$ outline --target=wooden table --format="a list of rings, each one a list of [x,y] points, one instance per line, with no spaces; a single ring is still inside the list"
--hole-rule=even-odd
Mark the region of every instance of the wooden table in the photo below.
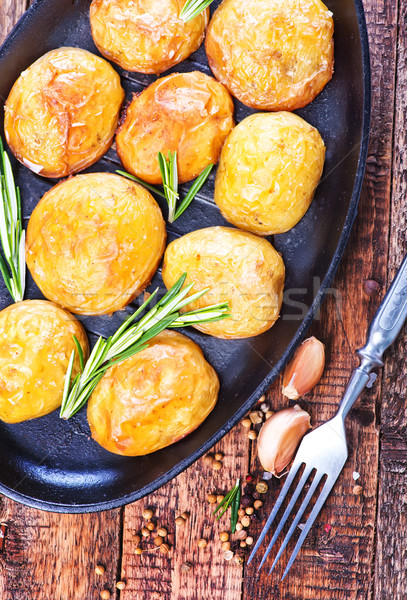
[[[29,509],[2,497],[0,501],[0,521],[9,525],[4,550],[0,557],[0,599],[5,600],[96,600],[105,587],[119,600],[337,600],[406,600],[407,592],[406,534],[407,530],[407,429],[405,349],[407,330],[388,353],[384,369],[373,388],[365,393],[347,420],[351,454],[347,465],[286,581],[281,584],[282,564],[271,578],[255,568],[225,561],[218,534],[227,523],[214,525],[206,493],[225,490],[240,475],[251,471],[256,478],[262,475],[252,445],[240,424],[215,449],[224,453],[223,470],[214,472],[202,459],[176,479],[146,499],[118,510],[90,515],[56,515]],[[333,415],[351,369],[356,364],[355,350],[363,344],[368,324],[406,249],[407,133],[407,0],[364,0],[371,48],[373,102],[371,139],[364,186],[357,219],[334,285],[340,295],[329,295],[311,332],[326,343],[327,367],[321,383],[305,401],[315,425]],[[151,550],[137,557],[133,535],[142,528],[142,508],[152,506],[160,522],[168,527],[173,548],[168,556]],[[26,8],[26,0],[0,0],[0,37],[4,37]],[[250,530],[256,537],[265,515],[277,497],[279,482],[272,483],[258,523]],[[282,407],[279,381],[267,394],[274,410]],[[174,517],[185,510],[192,513],[184,527],[175,528]],[[353,495],[353,471],[359,472],[363,495]],[[365,280],[378,281],[381,290],[372,292]],[[125,590],[119,593],[114,584],[121,578],[127,582]],[[95,574],[95,564],[102,563],[107,569],[103,576]],[[204,550],[196,546],[199,537],[211,540]]]

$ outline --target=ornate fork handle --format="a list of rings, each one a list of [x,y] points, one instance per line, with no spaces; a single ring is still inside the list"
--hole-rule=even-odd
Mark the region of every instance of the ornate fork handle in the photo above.
[[[357,351],[361,361],[360,366],[354,370],[340,405],[338,412],[344,419],[368,382],[372,370],[383,365],[382,357],[385,350],[394,342],[407,318],[407,255],[406,255],[392,284],[385,296],[370,326],[367,341],[364,347]]]

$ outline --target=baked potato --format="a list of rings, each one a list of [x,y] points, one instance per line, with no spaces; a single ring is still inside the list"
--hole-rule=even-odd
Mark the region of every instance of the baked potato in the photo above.
[[[88,403],[88,419],[93,439],[110,452],[130,456],[145,455],[165,447],[183,438],[197,428],[214,408],[218,397],[219,383],[215,370],[207,363],[199,346],[182,334],[172,331],[163,331],[149,342],[147,348],[122,362],[109,368],[96,387]]]
[[[209,18],[209,9],[207,8],[195,18],[185,23],[179,16],[185,1],[179,0],[93,0],[90,7],[90,21],[93,39],[100,52],[106,57],[119,65],[125,70],[153,74],[158,74],[183,61],[201,45]]]
[[[186,182],[198,176],[208,164],[217,162],[224,141],[234,125],[233,116],[233,102],[227,90],[212,78],[198,71],[173,74],[158,80],[145,89],[141,94],[135,97],[127,109],[126,117],[119,129],[116,137],[117,151],[127,171],[152,184],[162,183],[157,155],[160,150],[166,157],[169,151],[177,151],[179,182]]]
[[[325,145],[318,131],[297,115],[287,112],[257,113],[246,118],[232,131],[223,147],[216,179],[214,199],[225,218],[235,226],[263,236],[285,232],[298,223],[310,206],[323,170],[325,155]]]
[[[0,419],[8,423],[17,423],[43,416],[55,410],[61,405],[65,378],[70,358],[75,346],[73,335],[77,338],[82,348],[85,360],[89,350],[87,337],[84,328],[70,313],[49,302],[41,300],[26,300],[9,306],[0,312]],[[81,370],[77,351],[73,367],[73,377]]]
[[[167,248],[164,257],[162,275],[165,286],[169,288],[176,282],[182,273],[187,272],[186,284],[195,282],[193,292],[209,287],[209,291],[196,301],[188,305],[184,310],[192,310],[228,300],[231,314],[229,318],[216,322],[202,324],[194,327],[205,333],[220,338],[245,338],[257,335],[269,329],[278,318],[282,302],[285,273],[285,268],[281,256],[268,241],[246,232],[224,227],[211,227],[191,232],[171,242]]]
[[[249,2],[245,0],[224,0],[213,16],[208,26],[205,45],[209,64],[216,78],[226,86],[233,95],[246,105],[259,110],[295,110],[308,104],[317,96],[332,77],[334,59],[332,14],[320,0],[260,0]]]
[[[34,279],[44,296],[75,313],[90,315],[106,314],[123,308],[147,286],[156,270],[164,252],[166,236],[165,224],[159,207],[149,192],[141,186],[123,177],[108,173],[82,174],[61,182],[45,194],[34,210],[28,224],[26,247],[26,263]]]
[[[21,74],[15,83],[6,101],[4,127],[6,140],[16,158],[35,173],[51,178],[64,177],[81,170],[96,162],[109,148],[115,132],[124,95],[119,76],[109,63],[87,51],[77,48],[63,47],[49,52],[40,58]]]

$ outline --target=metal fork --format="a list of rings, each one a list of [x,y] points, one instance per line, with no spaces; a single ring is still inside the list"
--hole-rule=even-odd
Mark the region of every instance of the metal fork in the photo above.
[[[304,437],[297,452],[295,459],[275,505],[249,558],[250,563],[264,539],[278,512],[300,468],[305,465],[297,485],[293,491],[291,499],[277,527],[260,564],[260,569],[274,545],[294,507],[308,479],[314,474],[310,486],[286,535],[270,570],[271,573],[290,540],[319,485],[323,485],[317,496],[315,503],[303,528],[285,570],[282,580],[286,577],[307,535],[343,468],[348,456],[345,427],[345,418],[365,387],[372,385],[372,370],[383,365],[382,357],[384,352],[396,339],[407,317],[407,256],[406,256],[392,284],[375,315],[369,330],[367,344],[357,352],[360,359],[360,365],[354,370],[343,396],[337,414],[333,418]]]

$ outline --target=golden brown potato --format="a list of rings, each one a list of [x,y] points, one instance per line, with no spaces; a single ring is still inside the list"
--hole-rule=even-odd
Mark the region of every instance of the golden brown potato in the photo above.
[[[259,235],[267,235],[285,232],[297,224],[309,207],[323,170],[325,154],[325,145],[318,131],[297,115],[287,112],[254,114],[244,119],[230,134],[222,150],[220,162],[216,178],[214,199],[226,219],[238,227]]]
[[[208,27],[205,45],[210,67],[218,80],[222,82],[236,98],[250,107],[261,110],[293,110],[304,106],[313,100],[332,77],[334,60],[333,47],[333,25],[332,14],[320,0],[259,0],[251,2],[244,0],[224,0],[213,16]]]
[[[278,318],[282,302],[285,273],[284,263],[280,255],[267,240],[260,238],[249,233],[225,227],[210,227],[191,232],[170,243],[165,252],[162,272],[163,280],[167,288],[171,287],[183,273],[187,273],[186,283],[195,282],[192,293],[207,287],[211,289],[199,299],[188,306],[185,310],[202,308],[211,304],[228,301],[231,313],[230,317],[221,321],[203,324],[195,327],[203,332],[219,338],[243,338],[255,336],[269,329]]]
[[[106,173],[92,173],[71,178],[55,186],[45,194],[33,212],[27,228],[26,259],[28,267],[36,283],[46,297],[75,313],[93,315],[110,313],[124,307],[146,287],[157,268],[165,248],[166,233],[164,220],[157,204],[149,192],[141,186],[117,175]]]
[[[165,447],[183,438],[197,428],[213,409],[217,399],[219,383],[215,370],[207,363],[199,346],[182,334],[171,331],[164,331],[150,341],[148,348],[109,369],[98,384],[88,403],[88,419],[93,439],[110,452],[128,456],[145,455]]]
[[[178,17],[186,0],[93,0],[90,9],[90,20],[93,38],[97,47],[102,54],[126,70],[152,74],[158,74],[183,61],[201,45],[209,18],[209,8],[195,18],[186,23]]]
[[[70,358],[75,346],[73,335],[75,335],[81,345],[86,360],[89,351],[87,336],[81,324],[68,312],[47,301],[39,300],[27,300],[9,306],[0,312],[0,419],[8,423],[16,423],[43,416],[55,410],[61,405],[65,378]],[[73,377],[81,370],[77,351],[73,368]]]
[[[208,164],[217,162],[223,142],[233,126],[233,103],[227,90],[212,78],[200,72],[173,74],[158,80],[148,87],[132,101],[127,110],[127,115],[116,136],[117,151],[127,171],[154,185],[162,182],[157,156],[160,150],[167,156],[168,151],[177,151],[179,182],[186,182],[198,176]]]
[[[86,168],[98,160],[109,148],[117,126],[119,113],[124,97],[119,76],[105,60],[83,49],[64,47],[49,52],[40,58],[21,74],[15,83],[6,102],[4,127],[6,139],[17,159],[34,172],[43,176],[53,178],[63,177]]]

